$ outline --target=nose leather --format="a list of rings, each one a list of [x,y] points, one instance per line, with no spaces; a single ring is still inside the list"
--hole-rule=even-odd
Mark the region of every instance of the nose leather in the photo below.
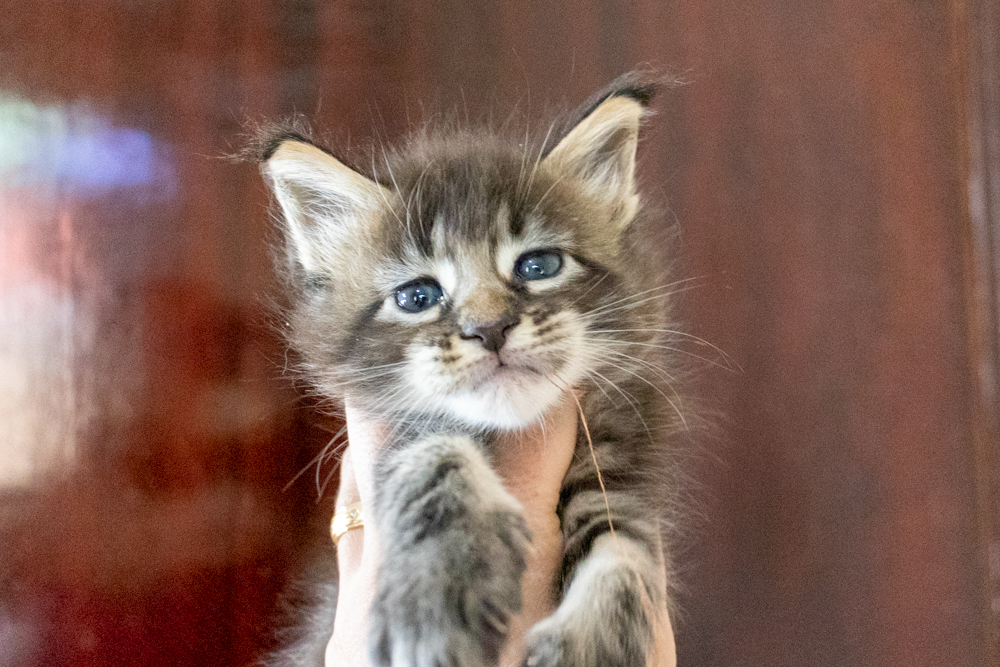
[[[485,323],[470,323],[463,326],[461,337],[468,340],[477,339],[486,350],[496,353],[504,346],[507,334],[518,321],[514,316],[507,316],[502,319]]]

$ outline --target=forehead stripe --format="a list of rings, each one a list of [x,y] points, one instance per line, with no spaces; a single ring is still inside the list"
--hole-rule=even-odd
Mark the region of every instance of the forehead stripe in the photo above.
[[[509,223],[509,231],[512,236],[518,236],[523,232],[525,224],[523,211],[519,208],[512,210],[508,213]]]

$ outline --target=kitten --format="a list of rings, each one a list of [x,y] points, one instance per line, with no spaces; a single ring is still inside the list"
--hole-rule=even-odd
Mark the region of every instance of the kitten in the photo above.
[[[292,303],[288,336],[319,392],[338,399],[349,393],[359,406],[397,426],[391,442],[378,453],[376,507],[366,509],[370,528],[378,530],[384,547],[371,617],[370,656],[378,667],[496,666],[509,616],[520,610],[520,582],[530,538],[518,504],[489,465],[500,434],[534,424],[572,386],[579,396],[588,429],[579,429],[576,455],[562,485],[559,509],[564,545],[558,610],[529,631],[526,664],[535,667],[630,667],[655,663],[654,626],[668,607],[668,576],[661,532],[671,473],[669,444],[682,421],[666,317],[671,286],[663,281],[636,185],[635,162],[639,132],[656,84],[635,72],[613,82],[535,144],[487,130],[424,131],[390,154],[381,153],[368,170],[356,169],[292,130],[266,136],[259,158],[283,214]],[[587,436],[588,430],[607,492],[602,492]]]

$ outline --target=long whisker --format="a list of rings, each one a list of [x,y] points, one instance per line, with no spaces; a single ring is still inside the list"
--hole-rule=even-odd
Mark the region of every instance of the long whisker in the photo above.
[[[535,203],[532,209],[532,212],[537,212],[543,201],[559,184],[564,180],[564,176],[559,176],[561,177],[556,178],[550,186]]]
[[[712,359],[699,355],[684,349],[664,344],[642,342],[610,339],[601,339],[601,344],[618,345],[631,345],[661,349],[689,356],[721,369],[734,373],[737,369],[724,358],[727,363],[721,363]]]
[[[681,331],[670,329],[648,328],[634,328],[632,329],[601,329],[589,330],[589,333],[624,333],[637,332],[662,333],[679,336],[691,339],[697,343],[708,347],[718,353],[728,364],[742,372],[744,369],[727,353],[719,347],[700,337]],[[666,349],[682,352],[689,353],[683,350],[679,350],[668,346]],[[627,341],[631,344],[638,344],[633,342]],[[729,371],[733,368],[727,368]]]
[[[644,382],[660,394],[671,406],[683,424],[686,430],[690,430],[689,429],[686,419],[672,399],[668,396],[658,387],[647,379],[643,377],[639,374],[623,366],[614,363],[607,359],[603,361],[618,369],[631,375]]]
[[[319,475],[322,465],[316,465],[316,474],[317,504],[321,501],[325,493],[327,487],[334,474],[339,469],[333,465],[321,485],[319,481]],[[329,458],[331,458],[348,446],[348,440],[344,439],[337,447],[330,451]]]
[[[427,161],[417,178],[415,186],[411,189],[406,202],[406,220],[407,232],[411,243],[416,247],[417,244],[412,232],[411,223],[412,200],[416,199],[418,216],[417,223],[422,226],[422,222],[419,216],[422,206],[421,192],[424,180],[434,162],[432,159]]]
[[[582,294],[569,304],[569,308],[575,305],[589,294],[607,278],[612,273],[606,272],[592,285]]]
[[[398,368],[384,368],[367,372],[356,373],[345,377],[345,381],[354,381],[363,380],[395,374],[397,372]]]
[[[605,391],[603,387],[593,376],[592,372],[586,370],[584,373],[602,393],[606,397],[613,407],[617,408],[617,405],[607,392]]]
[[[523,187],[528,155],[528,146],[530,134],[530,123],[526,123],[525,131],[525,135],[523,140],[521,156],[521,161],[516,191],[516,200],[520,206],[523,203],[527,193]]]
[[[651,442],[654,440],[652,433],[649,427],[638,408],[638,402],[635,397],[621,389],[618,385],[595,370],[591,370],[590,373],[594,374],[605,381],[623,397],[636,414],[643,426]]]
[[[348,386],[361,383],[365,381],[394,374],[398,371],[398,369],[405,366],[409,362],[404,361],[376,366],[365,369],[352,369],[340,370],[334,373],[327,374],[325,378],[321,373],[320,377],[324,379],[329,386]]]
[[[530,191],[533,184],[539,166],[542,160],[543,154],[551,134],[555,127],[555,121],[549,127],[541,144],[525,189],[526,193]]]
[[[371,381],[386,377],[390,377],[396,375],[395,371],[390,369],[363,375],[338,379],[326,379],[322,382],[323,386],[336,389],[342,389],[363,386]]]
[[[384,144],[381,148],[383,159],[388,175],[401,202],[404,199],[400,188],[392,170]]]
[[[665,369],[647,360],[627,354],[618,350],[599,348],[595,350],[592,340],[590,349],[592,358],[599,361],[609,362],[606,358],[593,354],[595,352],[605,355],[613,355],[617,358],[624,359],[642,366],[653,373],[658,378],[665,383],[670,390],[675,396],[679,402],[682,402],[682,398],[673,385],[678,379]]]
[[[600,306],[590,312],[598,312],[604,308],[613,306],[642,296],[655,291],[668,289],[674,286],[702,279],[700,277],[691,277],[656,286],[636,293],[625,296]]]
[[[683,399],[672,383],[677,382],[676,378],[663,368],[643,359],[613,350],[607,350],[606,352],[614,355],[618,358],[628,360],[634,363],[638,363],[652,373],[665,384],[677,400],[678,404],[682,404]],[[684,421],[684,417],[680,414],[677,415]],[[639,378],[644,380],[646,378]]]
[[[667,293],[652,295],[638,301],[627,303],[611,308],[602,306],[582,314],[589,317],[600,316],[604,316],[617,311],[633,308],[650,301],[658,299],[662,299],[682,293],[698,287],[700,285],[691,285],[686,287],[674,290]]]
[[[364,372],[369,370],[373,370],[385,368],[396,367],[406,365],[408,362],[404,360],[402,361],[395,362],[368,367],[353,369],[344,372]]]
[[[401,227],[405,229],[406,225],[396,212],[395,207],[391,205],[385,194],[385,189],[378,184],[377,189],[383,201]],[[373,174],[377,172],[374,151],[371,157],[371,166]],[[383,146],[383,155],[385,152]]]
[[[644,366],[649,369],[654,371],[658,377],[666,382],[675,382],[679,381],[665,369],[644,359],[627,354],[618,350],[609,349],[604,351],[605,354],[612,354],[620,358],[628,359]]]
[[[316,463],[319,468],[327,457],[327,452],[331,446],[344,434],[347,429],[346,425],[340,429],[322,449],[318,455],[316,456],[305,466],[283,487],[282,492],[284,493],[310,468]]]

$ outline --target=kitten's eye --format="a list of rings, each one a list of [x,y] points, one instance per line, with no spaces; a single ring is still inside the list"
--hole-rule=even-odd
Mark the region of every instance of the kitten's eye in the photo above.
[[[563,264],[562,254],[556,250],[549,249],[532,251],[524,254],[515,263],[514,272],[516,276],[526,281],[538,280],[553,277],[559,273]]]
[[[439,303],[443,295],[443,291],[437,281],[430,278],[420,278],[397,288],[396,293],[396,304],[405,312],[416,313],[424,311]]]

